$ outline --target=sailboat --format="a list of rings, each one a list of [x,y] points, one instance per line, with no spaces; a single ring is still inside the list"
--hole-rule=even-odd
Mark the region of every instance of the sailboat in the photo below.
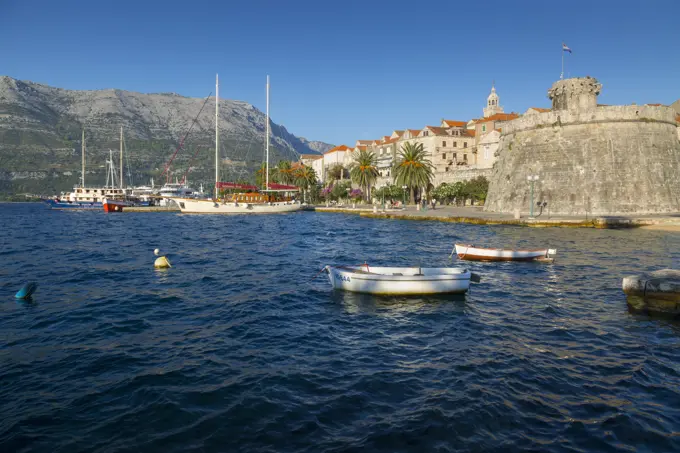
[[[298,191],[298,187],[271,183],[269,181],[269,76],[267,76],[266,93],[266,181],[264,190],[259,190],[257,186],[224,182],[220,182],[219,167],[219,82],[216,76],[215,139],[215,198],[210,200],[187,198],[170,198],[179,206],[181,213],[216,214],[282,213],[298,211],[302,208],[301,204],[285,196]],[[221,198],[217,195],[222,190],[228,190],[234,192]]]
[[[79,186],[74,187],[73,192],[63,197],[57,197],[43,200],[53,209],[70,210],[102,210],[103,204],[103,200],[107,197],[120,197],[124,195],[124,189],[112,187],[107,187],[86,186],[85,181],[86,170],[85,163],[86,144],[85,143],[85,132],[83,129],[81,143],[81,151],[82,155],[81,160],[82,169],[81,182]],[[112,157],[107,163],[107,165],[113,165]]]
[[[136,206],[149,206],[149,200],[142,200],[133,194],[133,189],[124,188],[123,146],[123,128],[121,125],[120,132],[120,173],[119,188],[117,192],[113,192],[102,200],[103,208],[105,212],[122,212],[125,207]],[[108,168],[106,187],[109,187],[109,180],[111,191],[116,190],[115,185],[116,175],[112,152],[110,150],[110,157],[108,162],[107,160]]]

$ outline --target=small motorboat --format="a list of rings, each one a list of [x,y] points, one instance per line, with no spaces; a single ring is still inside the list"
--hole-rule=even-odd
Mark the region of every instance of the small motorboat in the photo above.
[[[467,293],[471,281],[476,282],[481,281],[479,275],[471,273],[467,269],[456,268],[389,267],[369,267],[367,263],[359,266],[325,266],[323,270],[327,272],[330,281],[333,288],[347,291],[380,295],[417,295],[455,293]]]
[[[476,247],[472,245],[467,245],[455,244],[455,252],[460,260],[482,261],[532,261],[553,262],[556,254],[556,249],[515,250],[496,249]]]

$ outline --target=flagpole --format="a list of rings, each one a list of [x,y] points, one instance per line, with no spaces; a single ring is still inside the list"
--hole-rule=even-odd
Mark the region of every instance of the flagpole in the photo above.
[[[561,51],[562,55],[562,69],[560,77],[561,81],[563,79],[564,71],[564,49],[563,47]]]

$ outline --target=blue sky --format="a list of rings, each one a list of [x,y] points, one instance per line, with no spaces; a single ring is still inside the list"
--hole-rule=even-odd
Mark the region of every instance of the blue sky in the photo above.
[[[224,1],[124,0],[112,1],[0,0],[0,74],[70,89],[116,88],[144,92],[173,92],[201,98],[214,90],[214,74],[220,72],[220,97],[247,101],[264,111],[266,74],[272,77],[271,118],[297,135],[336,144],[376,138],[398,129],[436,125],[441,118],[465,120],[480,116],[493,80],[506,111],[522,112],[531,106],[550,106],[545,91],[559,78],[563,40],[574,52],[566,57],[566,76],[594,76],[604,85],[600,104],[671,103],[680,97],[680,0],[559,2],[535,1],[438,2],[364,1]]]

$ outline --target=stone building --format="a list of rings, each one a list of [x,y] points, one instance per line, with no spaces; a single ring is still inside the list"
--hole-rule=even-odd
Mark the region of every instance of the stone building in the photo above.
[[[556,81],[548,92],[553,108],[549,111],[526,115],[503,124],[498,154],[499,158],[492,172],[485,210],[510,213],[517,209],[525,213],[530,211],[530,186],[527,176],[536,176],[534,202],[546,203],[550,213],[576,215],[615,215],[680,212],[680,141],[677,133],[676,112],[670,106],[650,105],[601,106],[596,103],[602,86],[594,78],[584,77]]]

